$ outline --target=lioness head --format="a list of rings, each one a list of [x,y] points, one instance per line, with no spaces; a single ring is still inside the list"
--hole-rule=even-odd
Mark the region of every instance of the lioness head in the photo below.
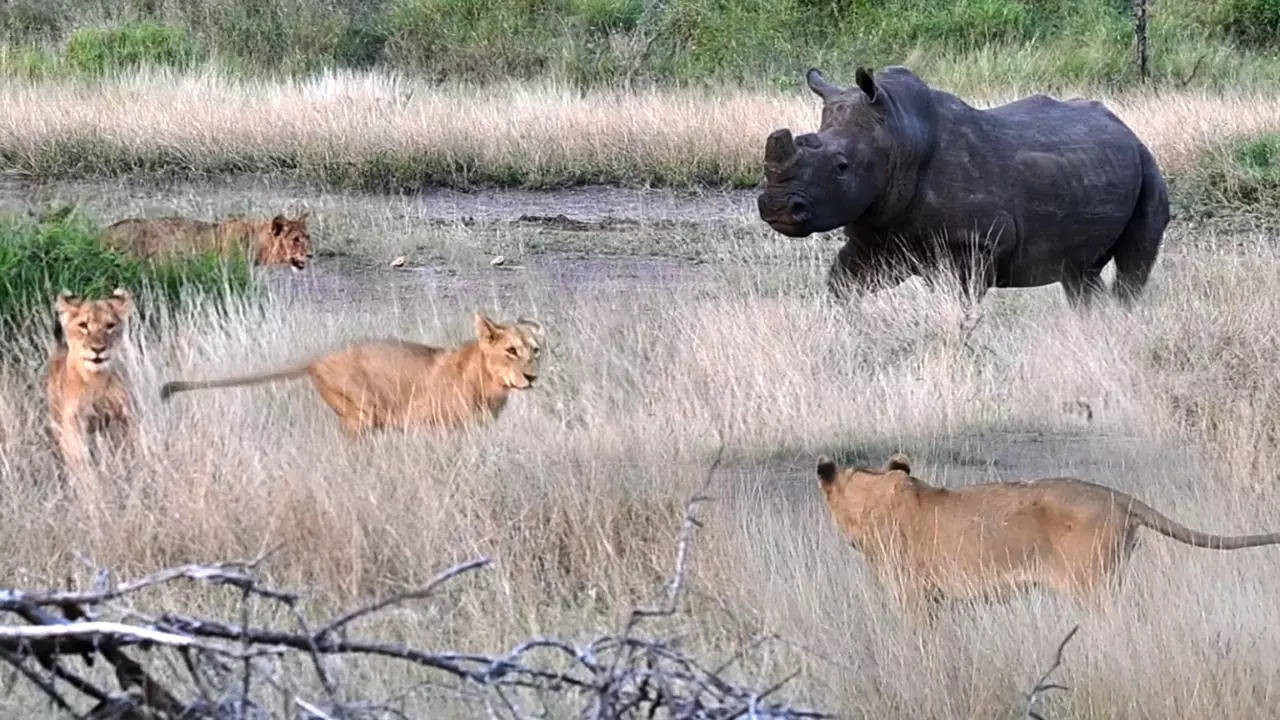
[[[853,544],[857,547],[864,530],[877,514],[889,507],[895,493],[910,482],[910,465],[908,457],[900,453],[894,453],[885,463],[882,469],[839,468],[836,463],[825,457],[818,458],[817,473],[820,486],[833,518],[839,528],[843,530]]]
[[[118,344],[125,323],[133,308],[132,297],[126,289],[116,289],[112,296],[104,300],[85,300],[66,291],[61,292],[54,303],[70,360],[91,372],[99,372],[108,369],[112,360],[112,352]]]
[[[522,319],[511,325],[496,324],[481,312],[476,312],[475,321],[477,341],[489,375],[503,387],[513,389],[528,389],[538,377],[539,340],[543,328],[535,321]]]
[[[305,211],[297,220],[291,220],[282,215],[275,216],[266,229],[263,237],[259,238],[257,251],[259,264],[290,264],[294,270],[304,270],[311,255],[310,239],[306,224],[307,213]]]

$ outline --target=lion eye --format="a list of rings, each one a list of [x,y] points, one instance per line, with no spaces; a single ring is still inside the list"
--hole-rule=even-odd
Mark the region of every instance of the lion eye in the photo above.
[[[105,325],[105,330],[109,331],[113,330],[117,325],[118,324],[114,322],[110,322]]]
[[[78,327],[83,331],[87,331],[89,327],[89,323],[86,321],[82,321],[78,323]]]
[[[517,358],[519,353],[517,348],[513,346],[514,347],[509,347],[506,351],[507,355],[512,358]]]

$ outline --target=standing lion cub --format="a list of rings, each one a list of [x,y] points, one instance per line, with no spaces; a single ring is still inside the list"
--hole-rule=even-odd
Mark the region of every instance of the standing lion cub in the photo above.
[[[1143,526],[1183,543],[1204,548],[1228,550],[1280,543],[1280,533],[1243,536],[1220,536],[1189,529],[1125,493],[1074,478],[1052,478],[1023,482],[982,484],[952,490],[935,487],[911,476],[907,457],[894,454],[881,470],[842,468],[822,457],[817,466],[818,481],[834,521],[882,579],[890,583],[914,611],[940,599],[994,599],[1023,587],[1038,585],[1097,600],[1096,592],[1114,580],[1132,548],[1136,531]]]
[[[304,270],[311,254],[310,239],[306,224],[307,215],[303,213],[297,220],[290,220],[280,214],[269,220],[230,219],[214,223],[179,217],[121,220],[105,228],[102,238],[106,246],[145,258],[163,257],[176,253],[217,251],[223,256],[242,251],[258,265],[289,265],[295,270]]]
[[[55,305],[61,334],[53,348],[47,378],[47,390],[52,429],[66,465],[74,472],[81,473],[88,470],[94,436],[102,436],[115,449],[121,447],[134,433],[133,400],[130,385],[118,365],[117,355],[124,328],[134,306],[129,291],[118,289],[106,300],[85,300],[64,291],[56,298]]]
[[[476,339],[450,350],[397,340],[383,340],[354,344],[291,368],[256,375],[208,381],[174,381],[161,386],[162,401],[178,391],[261,384],[309,376],[324,401],[336,412],[345,431],[352,435],[381,428],[430,427],[452,427],[498,416],[505,405],[510,391],[530,388],[537,377],[541,325],[526,319],[511,325],[496,324],[482,313],[475,313]]]

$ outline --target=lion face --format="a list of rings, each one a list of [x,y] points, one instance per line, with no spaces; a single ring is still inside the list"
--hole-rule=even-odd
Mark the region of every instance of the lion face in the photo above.
[[[65,291],[56,298],[55,306],[63,336],[67,345],[69,357],[90,372],[101,372],[108,369],[113,359],[113,353],[123,332],[125,323],[133,308],[132,297],[126,289],[116,289],[112,296],[104,300],[85,300]]]
[[[522,319],[511,325],[502,325],[495,323],[482,313],[478,311],[475,316],[476,333],[478,344],[490,376],[502,387],[510,389],[528,389],[538,377],[538,363],[540,351],[539,340],[542,334],[542,327],[534,321]]]
[[[894,454],[885,464],[883,470],[871,470],[855,468],[840,468],[832,461],[824,457],[820,458],[817,467],[819,484],[836,524],[842,529],[856,548],[869,524],[879,512],[888,508],[896,491],[905,483],[909,482],[910,464],[904,455]]]
[[[295,270],[305,269],[309,258],[312,254],[309,235],[306,225],[306,212],[296,220],[290,220],[281,215],[274,217],[266,231],[266,237],[261,239],[258,251],[258,263],[263,264],[288,264]]]

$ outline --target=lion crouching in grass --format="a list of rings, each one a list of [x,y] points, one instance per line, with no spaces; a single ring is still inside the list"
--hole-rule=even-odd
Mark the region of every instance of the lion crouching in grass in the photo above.
[[[128,380],[120,369],[117,355],[125,325],[133,309],[132,297],[126,290],[118,289],[106,300],[85,300],[67,292],[61,293],[54,303],[61,332],[52,352],[47,379],[47,390],[52,429],[67,468],[76,473],[84,473],[90,467],[92,442],[97,435],[117,450],[132,438],[135,431],[132,393]]]
[[[476,339],[450,350],[397,340],[383,340],[354,344],[292,368],[256,375],[198,382],[180,381],[166,383],[161,390],[162,401],[179,392],[197,389],[255,385],[309,376],[324,401],[336,412],[345,431],[353,435],[384,428],[429,427],[453,427],[496,417],[501,412],[511,391],[530,388],[537,377],[541,325],[526,319],[510,325],[496,324],[482,313],[475,313]]]
[[[1125,493],[1074,478],[1053,478],[1022,482],[984,484],[955,489],[937,488],[911,476],[908,458],[897,453],[880,470],[842,468],[822,457],[817,466],[819,483],[834,522],[883,580],[890,584],[913,611],[931,616],[938,600],[997,599],[1027,586],[1044,586],[1095,602],[1118,580],[1118,573],[1132,550],[1137,528],[1144,527],[1195,547],[1228,550],[1280,543],[1280,533],[1243,536],[1220,536],[1189,529]]]
[[[149,259],[168,257],[176,254],[213,251],[225,256],[243,252],[258,265],[289,265],[296,270],[305,269],[312,254],[305,213],[294,221],[279,215],[269,220],[232,219],[214,223],[178,217],[120,220],[103,230],[102,240],[108,247]]]

